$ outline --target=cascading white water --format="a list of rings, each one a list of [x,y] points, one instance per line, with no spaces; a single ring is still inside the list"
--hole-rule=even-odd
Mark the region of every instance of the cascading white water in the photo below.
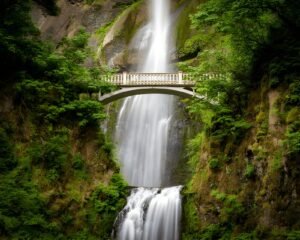
[[[173,98],[168,96],[160,95],[148,95],[146,96],[138,96],[129,98],[125,100],[119,116],[118,128],[123,129],[122,136],[120,139],[119,152],[122,165],[121,170],[124,175],[131,186],[156,187],[160,187],[166,178],[165,166],[167,155],[167,148],[168,136],[173,107]]]
[[[179,240],[179,226],[181,215],[181,200],[180,191],[181,187],[179,186],[161,189],[153,189],[139,188],[133,190],[123,211],[125,215],[124,219],[120,219],[122,222],[118,235],[118,240]],[[145,214],[145,209],[147,209],[147,213]]]
[[[174,97],[165,95],[154,94],[152,95],[130,97],[125,100],[119,113],[116,134],[117,143],[119,150],[119,156],[121,163],[121,170],[129,184],[133,186],[148,187],[160,187],[165,183],[168,169],[166,165],[169,134],[174,110]],[[163,189],[150,189],[142,188],[134,189],[125,208],[120,215],[119,219],[120,223],[117,236],[118,240],[175,240],[179,239],[179,225],[181,213],[181,202],[180,191],[181,187],[171,187]],[[142,30],[145,34],[143,39],[140,44],[140,53],[147,53],[141,56],[141,62],[137,70],[140,72],[167,72],[171,71],[169,64],[169,54],[171,43],[169,40],[171,36],[170,30],[171,24],[169,0],[150,0],[150,12],[151,22]]]

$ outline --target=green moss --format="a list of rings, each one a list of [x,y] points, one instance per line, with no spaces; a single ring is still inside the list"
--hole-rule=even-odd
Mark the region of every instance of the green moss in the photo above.
[[[260,125],[257,132],[256,137],[257,140],[261,140],[265,138],[265,136],[267,136],[269,130],[268,119],[269,118],[265,118],[265,119]]]
[[[195,200],[193,195],[188,195],[184,193],[183,194],[184,198],[183,203],[183,229],[183,239],[192,239],[191,236],[195,237],[195,235],[199,230],[200,226],[200,222],[197,210],[195,203]]]
[[[182,51],[187,40],[194,36],[195,30],[191,30],[191,22],[189,16],[191,14],[195,12],[196,8],[200,1],[198,0],[193,0],[185,3],[186,5],[182,11],[178,19],[176,27],[176,44],[178,51]]]
[[[210,169],[215,170],[217,170],[221,168],[221,163],[219,159],[217,158],[213,158],[211,159],[210,159],[208,163],[210,168]]]
[[[201,50],[202,46],[202,35],[196,35],[186,40],[182,48],[179,49],[178,54],[179,59],[187,59],[191,58],[196,57],[199,51]]]
[[[128,45],[129,44],[137,31],[140,28],[141,22],[137,24],[136,19],[136,17],[139,13],[142,1],[143,0],[140,0],[135,3],[128,9],[129,13],[126,20],[124,24],[124,26],[130,26],[123,29],[122,30],[121,34],[120,32],[120,37],[125,39],[125,41]]]
[[[278,149],[280,150],[275,151],[274,156],[273,154],[271,166],[272,171],[277,171],[281,169],[283,165],[282,162],[283,162],[283,158],[284,158],[282,149]]]
[[[300,109],[299,107],[295,107],[291,109],[288,113],[286,117],[286,123],[289,124],[294,122],[295,121],[300,119]]]
[[[255,176],[255,166],[252,164],[247,164],[246,171],[245,169],[244,176],[248,179],[253,179]]]
[[[213,197],[221,203],[222,203],[222,206],[220,210],[220,216],[221,222],[226,223],[234,223],[238,222],[240,218],[244,216],[245,212],[245,208],[244,207],[238,199],[238,196],[233,194],[226,194],[217,190],[212,190],[211,192],[211,196]]]
[[[232,239],[234,240],[260,240],[255,236],[256,234],[254,233],[242,233],[237,236]]]
[[[256,117],[256,122],[260,124],[262,124],[268,117],[265,112],[261,111],[260,111],[258,115]]]

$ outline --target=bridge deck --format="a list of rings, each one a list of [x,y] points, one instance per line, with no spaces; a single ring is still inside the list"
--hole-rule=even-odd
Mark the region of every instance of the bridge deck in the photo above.
[[[225,75],[221,74],[207,74],[199,75],[187,74],[182,72],[174,73],[129,73],[125,72],[121,74],[115,74],[108,76],[102,76],[100,80],[122,87],[127,87],[158,86],[181,87],[192,87],[196,85],[196,80],[201,81],[210,79],[215,78],[224,78]]]
[[[203,98],[202,96],[198,96],[192,89],[196,86],[196,82],[201,81],[213,79],[225,79],[228,77],[223,74],[208,74],[198,75],[188,74],[180,72],[176,73],[131,73],[123,72],[125,73],[103,76],[101,76],[101,80],[108,83],[119,87],[120,89],[102,96],[100,91],[99,93],[99,100],[105,104],[110,102],[124,97],[136,95],[141,94],[151,94],[156,93],[177,95],[183,97],[192,97]]]

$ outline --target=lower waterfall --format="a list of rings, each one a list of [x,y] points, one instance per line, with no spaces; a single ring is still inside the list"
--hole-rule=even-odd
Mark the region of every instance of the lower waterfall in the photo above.
[[[119,228],[118,235],[119,240],[142,240],[166,239],[179,240],[180,224],[179,226],[181,215],[181,202],[180,191],[181,187],[173,187],[161,189],[154,189],[138,188],[133,190],[123,211],[120,215],[120,219],[122,223]],[[124,213],[124,219],[121,218]]]

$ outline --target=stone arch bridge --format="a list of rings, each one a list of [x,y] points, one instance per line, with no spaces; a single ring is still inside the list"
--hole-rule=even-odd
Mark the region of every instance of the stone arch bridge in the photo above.
[[[109,76],[101,76],[101,80],[110,84],[117,86],[117,90],[103,95],[99,92],[98,100],[104,104],[107,104],[116,100],[126,97],[135,95],[146,94],[167,94],[179,96],[185,98],[190,98],[194,97],[199,98],[204,98],[196,94],[194,90],[196,84],[196,80],[201,81],[216,78],[225,77],[221,74],[205,74],[198,76],[181,72],[175,73],[129,73],[125,72],[121,74],[116,74]]]

